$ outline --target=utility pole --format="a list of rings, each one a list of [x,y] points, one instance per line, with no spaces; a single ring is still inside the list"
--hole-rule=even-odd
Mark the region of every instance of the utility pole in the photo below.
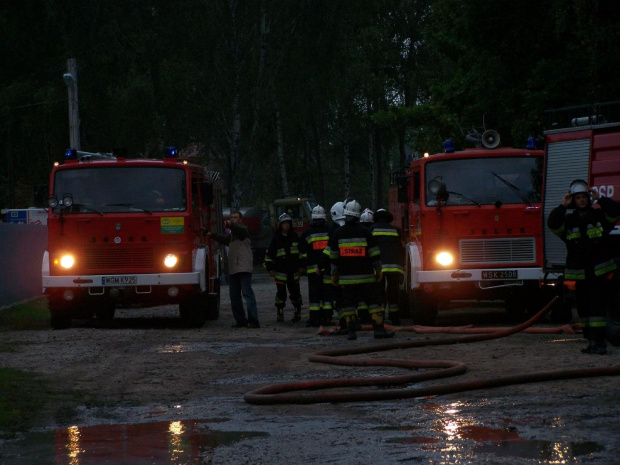
[[[77,77],[77,65],[75,59],[68,59],[67,64],[68,68],[68,72],[63,75],[63,79],[68,89],[69,120],[70,134],[70,148],[81,149],[80,138],[80,127],[79,106]]]

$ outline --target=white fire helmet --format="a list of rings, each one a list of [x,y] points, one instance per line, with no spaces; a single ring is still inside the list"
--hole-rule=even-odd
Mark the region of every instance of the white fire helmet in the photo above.
[[[588,193],[589,189],[587,183],[583,180],[579,179],[575,179],[570,185],[570,192],[571,194],[582,193]]]
[[[325,210],[322,206],[318,205],[313,208],[311,213],[311,217],[313,220],[320,219],[326,219],[326,212]]]
[[[373,211],[368,208],[366,208],[361,214],[360,218],[360,222],[365,223],[373,223],[374,221],[374,215]]]
[[[280,225],[285,222],[288,221],[292,223],[292,219],[290,215],[286,213],[283,213],[283,214],[279,216],[278,223]]]
[[[337,202],[332,206],[330,211],[332,220],[336,222],[339,221],[344,220],[344,203],[342,202]]]
[[[361,214],[361,205],[355,200],[351,200],[346,203],[346,204],[344,208],[344,215],[345,217],[360,218]]]

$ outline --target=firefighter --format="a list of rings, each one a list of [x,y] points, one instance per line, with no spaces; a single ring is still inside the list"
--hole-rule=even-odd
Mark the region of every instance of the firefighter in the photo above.
[[[332,286],[331,275],[331,266],[330,262],[333,255],[328,243],[327,247],[325,248],[323,256],[319,258],[319,263],[317,273],[322,276],[324,285]],[[344,213],[344,202],[338,201],[332,205],[330,212],[332,223],[328,233],[330,239],[340,227],[344,225],[345,220]],[[332,302],[332,310],[329,315],[325,314],[323,324],[330,324],[334,312],[338,313],[339,305],[341,298],[341,288],[338,286],[333,286],[331,290]],[[341,320],[339,334],[347,334],[348,330],[344,321]]]
[[[378,299],[383,309],[387,303],[389,319],[393,325],[400,325],[398,300],[399,296],[399,288],[404,278],[404,249],[402,244],[400,232],[396,227],[391,224],[394,218],[392,214],[384,209],[378,209],[374,215],[374,224],[369,228],[381,252],[382,269],[383,279],[378,285],[378,290],[379,294]]]
[[[585,181],[578,179],[570,183],[570,189],[564,196],[561,204],[550,213],[547,223],[549,229],[563,240],[567,247],[566,265],[564,277],[566,285],[574,283],[577,308],[584,337],[588,340],[587,348],[581,349],[583,353],[603,355],[607,353],[605,338],[607,321],[606,314],[611,301],[612,291],[611,278],[616,266],[609,243],[609,235],[620,216],[620,203],[602,196],[594,189],[589,189]],[[594,209],[591,201],[597,201],[601,208]],[[574,208],[572,212],[566,211]]]
[[[277,289],[275,301],[277,312],[277,322],[284,322],[284,309],[287,297],[287,289],[294,308],[294,314],[292,322],[301,322],[301,313],[302,299],[300,289],[300,268],[299,239],[297,235],[292,229],[292,218],[286,212],[278,218],[279,226],[273,237],[266,253],[264,265],[270,275],[274,277]]]
[[[310,227],[303,232],[300,237],[300,253],[302,270],[306,272],[308,279],[309,303],[309,318],[306,323],[306,327],[317,327],[329,321],[332,315],[331,280],[327,275],[327,283],[324,283],[324,274],[319,270],[324,250],[329,242],[329,228],[327,224],[325,208],[317,204],[312,210],[311,215],[312,223]]]
[[[373,211],[368,208],[366,208],[362,213],[360,217],[360,224],[366,227],[370,227],[373,225],[374,219],[374,215]]]
[[[356,340],[357,319],[356,310],[361,301],[368,303],[368,310],[372,319],[375,338],[384,338],[393,337],[395,333],[386,331],[383,324],[383,311],[373,299],[375,283],[382,279],[380,251],[373,237],[368,230],[359,224],[361,213],[361,206],[356,200],[350,200],[344,206],[345,225],[339,228],[330,239],[329,246],[331,257],[331,276],[333,284],[337,286],[342,286],[342,300],[340,309],[339,318],[345,322],[348,329],[347,339]]]
[[[360,302],[357,309],[358,321],[360,325],[372,323],[369,313],[368,303],[364,302]],[[360,218],[360,225],[369,228],[373,223],[373,212],[368,207],[362,211]]]

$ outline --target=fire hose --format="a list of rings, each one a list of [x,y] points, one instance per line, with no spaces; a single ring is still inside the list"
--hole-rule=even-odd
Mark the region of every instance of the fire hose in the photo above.
[[[419,386],[397,389],[392,387],[461,375],[467,371],[466,365],[459,361],[447,360],[434,360],[356,359],[347,356],[426,346],[457,344],[484,341],[501,338],[523,331],[541,318],[552,306],[559,297],[555,297],[532,318],[514,327],[497,330],[493,332],[435,339],[398,341],[364,346],[357,346],[323,350],[310,355],[308,361],[333,365],[367,367],[396,367],[406,369],[436,369],[417,373],[398,376],[322,379],[276,384],[260,388],[246,393],[243,398],[247,403],[264,405],[281,404],[301,404],[392,400],[454,393],[520,384],[581,378],[620,375],[620,366],[601,367],[535,372],[475,380],[441,385]],[[391,387],[383,390],[374,389],[351,392],[323,392],[327,389],[348,388],[354,387]]]

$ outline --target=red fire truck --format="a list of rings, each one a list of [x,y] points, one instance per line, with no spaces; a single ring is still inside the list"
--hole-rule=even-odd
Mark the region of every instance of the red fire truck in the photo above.
[[[413,160],[409,166],[396,177],[395,187],[390,189],[390,210],[395,218],[395,225],[402,227],[405,243],[406,259],[403,306],[408,308],[417,324],[433,324],[439,306],[458,300],[505,300],[506,310],[516,318],[522,318],[529,312],[540,309],[542,270],[542,177],[544,152],[535,148],[534,139],[528,141],[528,149],[499,148],[499,133],[489,130],[481,134],[476,131],[468,134],[468,140],[476,142],[476,148],[454,151],[452,141],[446,141],[446,152]]]
[[[620,101],[599,104],[568,107],[547,111],[545,136],[546,148],[546,158],[544,174],[544,214],[545,220],[555,207],[561,203],[571,181],[575,179],[583,179],[601,195],[620,201]],[[547,280],[551,283],[558,283],[557,290],[569,308],[572,303],[572,294],[566,287],[561,285],[565,265],[566,249],[564,243],[547,229],[544,236],[544,270]],[[620,301],[609,311],[607,320],[607,331],[608,339],[612,344],[620,345]],[[620,226],[617,225],[611,234],[611,243],[618,261],[620,261]],[[617,282],[615,289],[620,289],[620,279],[617,272],[614,278]]]
[[[197,327],[219,316],[221,255],[219,247],[206,236],[207,231],[222,230],[220,190],[217,185],[218,175],[201,166],[179,159],[177,150],[169,147],[163,160],[130,159],[120,155],[81,152],[71,149],[66,152],[64,163],[55,165],[50,176],[48,223],[48,244],[42,262],[42,287],[48,299],[52,328],[59,329],[69,327],[72,319],[87,318],[112,319],[118,305],[143,306],[161,304],[179,304],[181,318],[187,326]]]

